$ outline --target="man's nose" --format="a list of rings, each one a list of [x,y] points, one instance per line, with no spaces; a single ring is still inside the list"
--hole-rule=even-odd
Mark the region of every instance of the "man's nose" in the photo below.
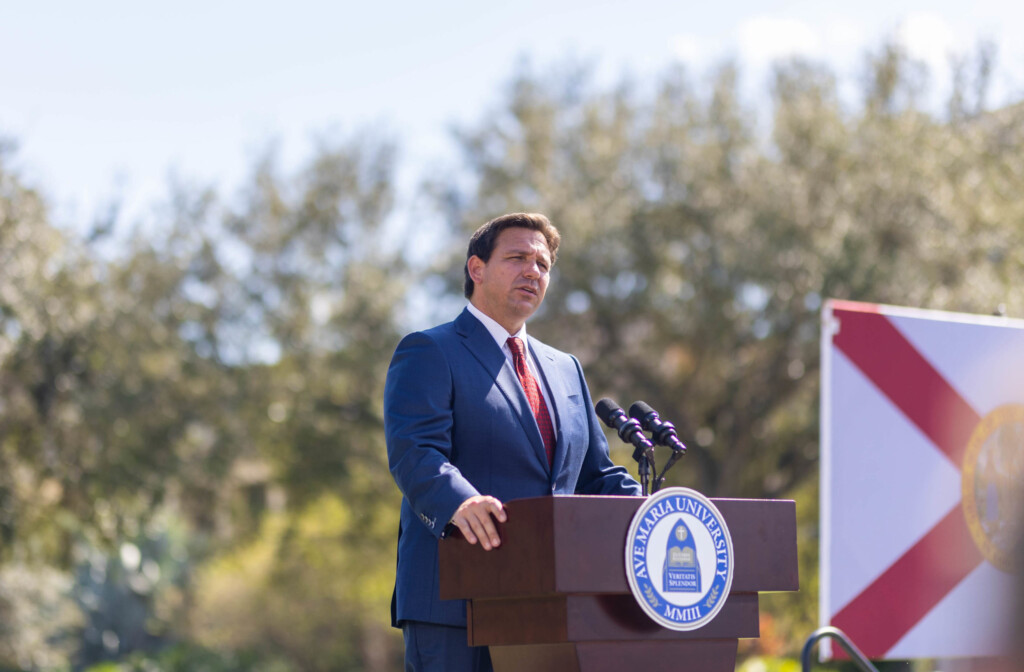
[[[540,269],[538,259],[528,259],[523,273],[528,277],[538,278],[542,275],[542,271]]]

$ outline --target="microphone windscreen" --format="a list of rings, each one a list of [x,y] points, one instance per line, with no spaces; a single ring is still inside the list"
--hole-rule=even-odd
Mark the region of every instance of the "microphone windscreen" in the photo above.
[[[615,402],[608,398],[603,398],[597,402],[595,409],[598,416],[604,423],[610,425],[610,421],[613,413],[617,410],[622,410]]]
[[[649,414],[655,412],[653,408],[644,401],[637,401],[630,406],[629,413],[630,417],[643,422],[643,419]]]

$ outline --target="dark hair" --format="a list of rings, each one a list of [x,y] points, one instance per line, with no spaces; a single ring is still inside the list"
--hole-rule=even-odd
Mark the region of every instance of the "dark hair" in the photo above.
[[[550,262],[553,267],[557,257],[557,252],[560,242],[560,234],[545,215],[536,213],[511,213],[494,218],[476,230],[470,240],[467,253],[467,262],[464,268],[465,279],[464,292],[466,298],[470,298],[474,290],[474,284],[468,269],[468,260],[475,255],[485,262],[488,262],[501,232],[509,228],[523,228],[543,233],[551,256]]]

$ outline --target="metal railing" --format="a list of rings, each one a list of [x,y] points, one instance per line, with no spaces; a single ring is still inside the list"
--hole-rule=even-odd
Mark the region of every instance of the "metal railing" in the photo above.
[[[842,631],[834,627],[822,627],[812,633],[803,647],[801,658],[802,672],[809,672],[811,668],[811,659],[815,645],[824,638],[836,640],[862,672],[880,672]]]

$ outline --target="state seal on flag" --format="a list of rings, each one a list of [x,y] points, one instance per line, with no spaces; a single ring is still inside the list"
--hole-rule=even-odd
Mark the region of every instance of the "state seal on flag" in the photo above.
[[[1019,566],[1021,516],[1024,502],[1024,404],[1007,404],[996,408],[986,415],[974,430],[967,444],[962,471],[962,498],[964,514],[974,543],[991,564],[1005,572],[1015,572]]]
[[[643,610],[657,623],[668,629],[683,631],[694,630],[704,626],[716,616],[726,602],[733,578],[733,548],[730,534],[722,514],[708,498],[692,489],[675,487],[664,489],[648,498],[634,516],[628,532],[625,550],[625,568],[631,591]]]

